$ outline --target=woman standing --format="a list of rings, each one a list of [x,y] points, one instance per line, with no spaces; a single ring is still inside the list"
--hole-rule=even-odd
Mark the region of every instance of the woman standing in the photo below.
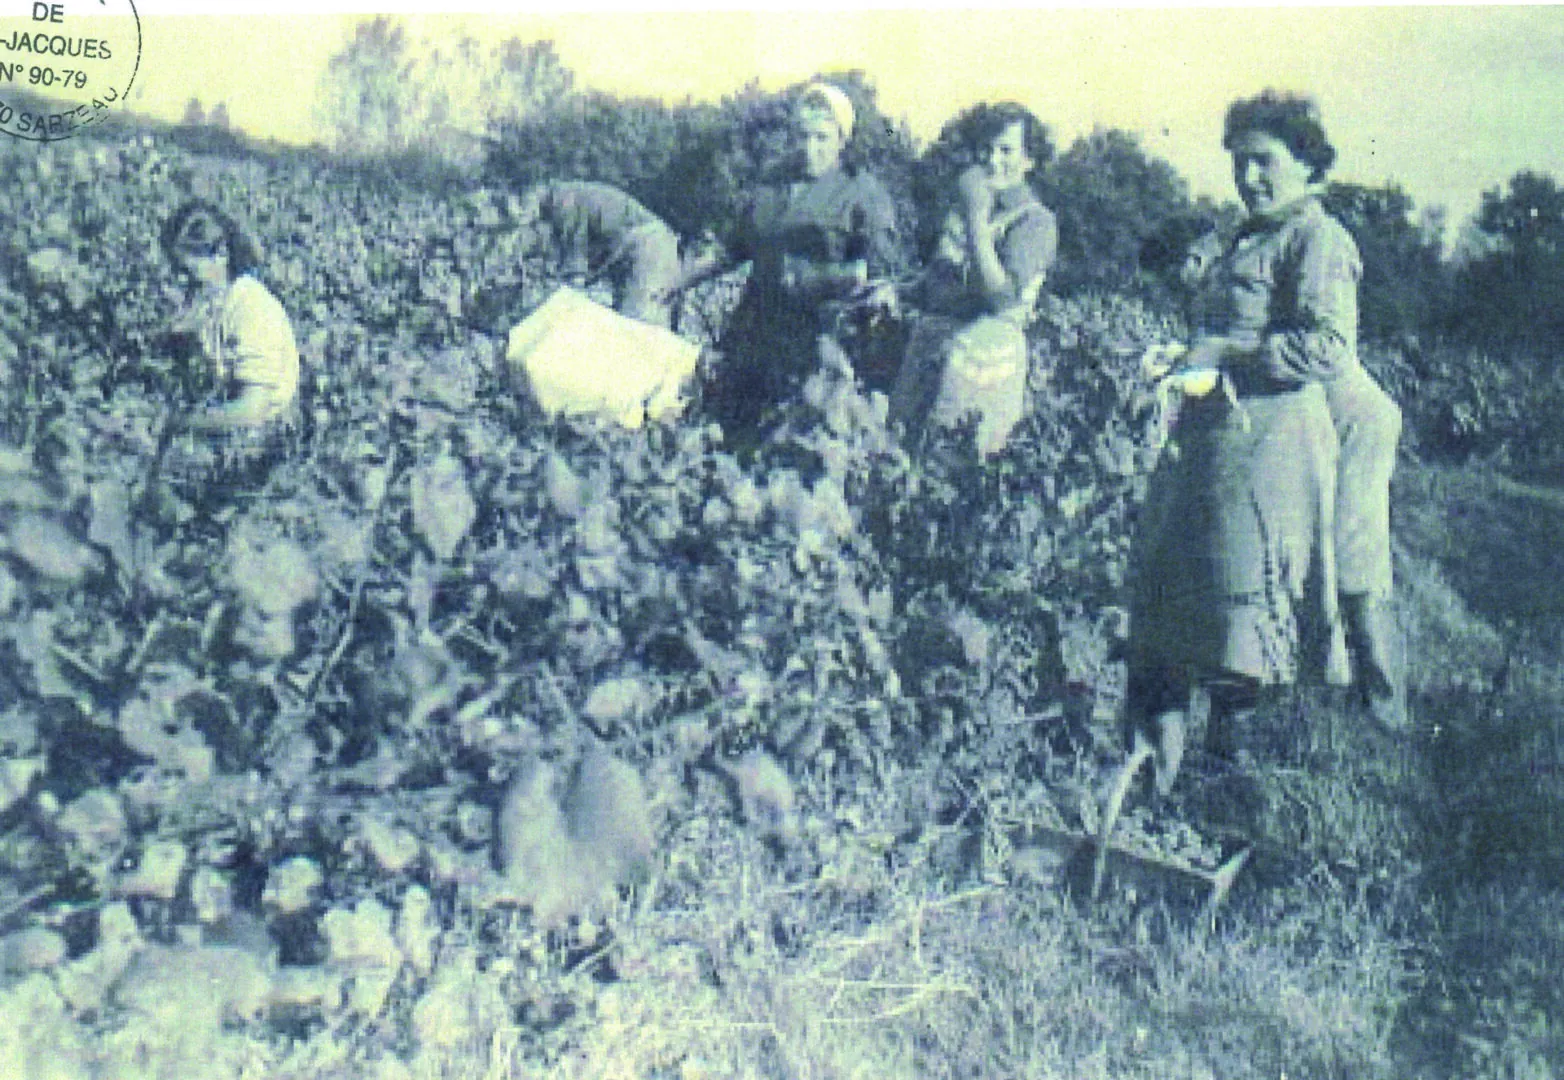
[[[793,109],[794,156],[787,182],[761,190],[751,201],[737,234],[722,251],[692,265],[680,288],[748,260],[752,267],[746,290],[719,345],[725,367],[715,375],[708,399],[723,426],[754,428],[767,407],[792,394],[833,348],[837,322],[847,305],[862,298],[873,280],[886,274],[894,263],[896,247],[895,214],[889,195],[875,177],[844,165],[843,155],[855,128],[855,109],[845,92],[830,83],[816,82],[804,88]]]
[[[1338,598],[1338,525],[1351,520],[1350,540],[1368,554],[1352,554],[1356,586],[1369,577],[1388,590],[1388,480],[1395,440],[1383,461],[1384,409],[1376,406],[1356,355],[1358,254],[1350,235],[1319,203],[1317,188],[1335,157],[1311,100],[1268,92],[1229,108],[1224,133],[1237,189],[1250,215],[1216,268],[1211,319],[1180,363],[1184,370],[1217,370],[1231,391],[1187,402],[1180,423],[1180,453],[1157,474],[1169,513],[1144,523],[1132,607],[1130,718],[1156,746],[1159,788],[1170,787],[1182,756],[1189,681],[1204,682],[1212,696],[1207,748],[1223,756],[1264,689],[1313,675],[1338,684],[1349,679]],[[1354,422],[1376,431],[1376,439],[1352,438]],[[1337,425],[1347,433],[1338,459]],[[1380,539],[1371,534],[1379,518],[1385,522]],[[1359,647],[1360,679],[1368,668]]]
[[[1032,171],[1052,154],[1045,127],[1026,107],[1010,102],[975,107],[958,121],[961,141],[973,161],[957,178],[958,205],[946,218],[929,269],[908,297],[921,314],[914,325],[891,401],[891,416],[901,421],[914,441],[927,423],[950,428],[970,416],[977,416],[976,446],[983,456],[999,451],[1024,412],[1028,347],[1023,333],[1058,248],[1055,216],[1038,201],[1028,181]]]

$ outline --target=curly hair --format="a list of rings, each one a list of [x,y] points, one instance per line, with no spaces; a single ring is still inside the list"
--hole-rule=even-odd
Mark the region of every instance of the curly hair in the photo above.
[[[1244,133],[1257,132],[1273,137],[1283,143],[1298,160],[1310,166],[1312,182],[1321,182],[1335,161],[1336,153],[1324,130],[1318,105],[1311,97],[1268,89],[1254,97],[1233,102],[1226,114],[1222,146],[1229,151]]]
[[[996,103],[981,103],[968,110],[960,119],[960,138],[963,145],[974,155],[979,154],[1013,125],[1018,124],[1022,126],[1024,148],[1036,167],[1044,166],[1053,157],[1054,149],[1049,130],[1032,111],[1017,102],[1007,101]]]
[[[160,242],[165,254],[177,263],[177,256],[194,252],[227,251],[229,280],[257,270],[262,263],[258,244],[235,220],[209,201],[196,199],[185,202],[167,219],[161,231]]]

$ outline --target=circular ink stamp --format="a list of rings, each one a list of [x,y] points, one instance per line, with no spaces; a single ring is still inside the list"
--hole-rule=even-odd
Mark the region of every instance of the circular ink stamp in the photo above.
[[[0,0],[0,132],[20,138],[43,142],[66,139],[94,125],[125,104],[139,66],[141,51],[141,26],[133,0]]]

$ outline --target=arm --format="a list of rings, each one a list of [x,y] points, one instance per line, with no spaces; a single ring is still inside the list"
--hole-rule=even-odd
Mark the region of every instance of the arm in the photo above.
[[[855,177],[850,203],[846,209],[847,229],[840,257],[828,259],[789,256],[786,261],[785,285],[811,300],[822,301],[847,297],[858,293],[873,279],[884,279],[893,273],[899,261],[894,206],[884,188],[869,175]]]
[[[735,212],[720,230],[708,226],[699,237],[697,250],[684,256],[679,277],[665,292],[669,298],[737,268],[753,259],[755,254],[759,195],[750,193],[741,197]]]
[[[524,251],[528,254],[537,254],[546,229],[543,206],[547,192],[547,184],[538,184],[527,190],[518,201],[512,212],[513,228],[525,238]]]
[[[963,171],[958,180],[958,188],[961,198],[961,211],[965,225],[967,265],[971,268],[969,287],[992,312],[1001,311],[1015,300],[1019,285],[1012,280],[1001,259],[996,243],[996,232],[991,212],[995,195],[988,184],[986,172],[981,166],[972,166]]]
[[[1264,330],[1204,336],[1191,348],[1190,361],[1243,366],[1275,382],[1292,385],[1333,378],[1352,362],[1357,347],[1357,283],[1361,276],[1361,264],[1355,244],[1344,228],[1323,214],[1304,223],[1285,239],[1275,259],[1268,319]]]
[[[873,280],[893,277],[906,268],[899,242],[894,204],[883,186],[870,178],[867,182],[862,204],[855,212],[853,225],[857,239],[852,254],[865,262],[865,274]]]
[[[963,206],[956,213],[961,224],[959,258],[969,269],[965,282],[965,290],[981,309],[997,315],[1033,301],[1057,254],[1057,228],[1052,214],[1029,197],[1012,208],[995,213],[995,197],[982,169],[975,167],[962,174],[960,184]]]
[[[868,283],[868,264],[866,259],[853,259],[839,262],[808,259],[801,256],[786,256],[782,285],[791,292],[815,300],[827,300],[844,296]]]
[[[1357,325],[1357,286],[1362,273],[1359,255],[1350,235],[1335,221],[1325,217],[1322,224],[1298,235],[1298,245],[1278,270],[1277,295],[1272,323],[1256,352],[1256,359],[1265,374],[1285,383],[1332,379],[1351,363],[1356,351]]]
[[[1003,285],[997,288],[986,282],[979,298],[991,313],[998,314],[1023,308],[1029,311],[1034,305],[1055,259],[1058,245],[1057,228],[1053,214],[1033,200],[1028,200],[1019,207],[997,217],[993,223],[996,232],[1003,234],[995,248],[1005,275]]]
[[[542,207],[543,219],[552,230],[561,256],[563,273],[568,277],[584,279],[590,268],[590,246],[593,223],[593,208],[582,199],[577,192],[567,188],[551,186]]]
[[[670,296],[686,290],[736,268],[743,260],[736,259],[721,244],[713,243],[702,249],[684,264],[678,278],[668,287],[667,292]]]

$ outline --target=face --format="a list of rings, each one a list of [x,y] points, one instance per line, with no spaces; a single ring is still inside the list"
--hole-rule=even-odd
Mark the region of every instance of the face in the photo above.
[[[1024,124],[1018,121],[1005,128],[980,154],[980,160],[986,170],[991,186],[997,190],[1005,190],[1023,183],[1035,163],[1026,150]]]
[[[201,286],[205,288],[218,288],[226,285],[229,279],[228,268],[228,258],[226,252],[221,251],[210,254],[183,254],[179,256],[181,269]]]
[[[1313,167],[1296,157],[1284,142],[1259,130],[1239,133],[1230,147],[1235,185],[1242,200],[1251,214],[1266,214],[1281,210],[1305,196],[1309,192]]]
[[[520,224],[529,226],[536,222],[541,213],[543,194],[541,189],[534,187],[520,197],[513,197],[510,207],[514,219]]]
[[[839,165],[841,154],[846,142],[845,135],[829,112],[813,109],[803,109],[798,114],[795,132],[802,155],[806,175],[812,179],[821,177]]]
[[[1205,282],[1221,252],[1220,240],[1215,233],[1208,233],[1190,245],[1186,252],[1184,261],[1179,272],[1180,283],[1187,289],[1197,289]]]

